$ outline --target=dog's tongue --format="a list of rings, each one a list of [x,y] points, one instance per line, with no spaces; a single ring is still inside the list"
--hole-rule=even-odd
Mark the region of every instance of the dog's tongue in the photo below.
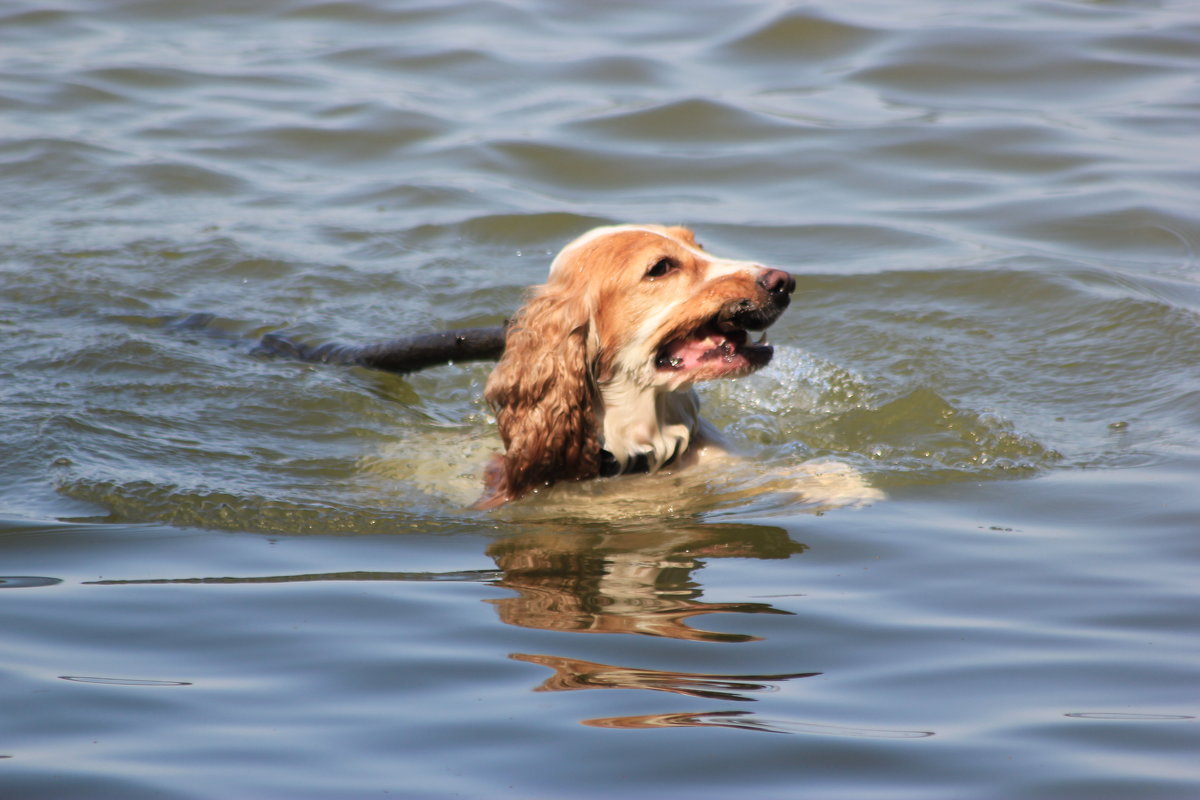
[[[688,369],[696,367],[705,362],[720,358],[731,361],[738,355],[738,348],[746,342],[746,332],[739,330],[723,333],[714,327],[705,327],[691,336],[673,340],[666,345],[660,353],[657,362],[657,367],[669,369]]]

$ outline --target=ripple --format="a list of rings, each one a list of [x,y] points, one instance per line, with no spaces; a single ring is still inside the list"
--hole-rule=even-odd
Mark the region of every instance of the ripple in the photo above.
[[[569,125],[568,129],[584,135],[598,133],[604,136],[644,141],[668,142],[677,145],[699,142],[717,142],[727,145],[753,142],[754,146],[761,146],[774,138],[793,138],[804,133],[797,125],[739,108],[728,103],[704,98],[697,98],[655,105],[645,108],[598,117]]]
[[[642,729],[692,727],[717,727],[785,734],[802,734],[823,736],[883,739],[920,739],[935,736],[933,731],[898,730],[861,728],[794,721],[765,719],[751,712],[739,711],[692,712],[668,713],[589,719],[581,723],[593,727],[621,729]]]
[[[370,25],[389,26],[398,26],[416,21],[431,14],[425,9],[412,10],[405,8],[392,9],[388,8],[380,8],[370,3],[347,0],[316,0],[315,2],[301,3],[283,13],[284,18],[294,18],[348,24],[360,23]]]
[[[623,204],[621,213],[628,214],[631,191],[656,208],[642,213],[662,214],[660,204],[685,201],[702,208],[720,202],[723,195],[733,192],[761,192],[781,170],[780,164],[757,157],[755,140],[751,137],[740,144],[730,143],[728,152],[720,158],[698,159],[690,144],[685,148],[664,150],[661,141],[642,141],[635,137],[622,139],[620,146],[596,147],[576,136],[557,141],[536,142],[515,140],[498,140],[488,147],[488,168],[504,175],[520,174],[522,186],[533,186],[542,191],[577,192],[579,186],[588,186],[587,194],[594,200],[606,195],[619,198]],[[476,144],[470,148],[472,153],[479,154]]]
[[[62,583],[62,579],[50,577],[28,576],[0,576],[0,589],[23,588],[34,588],[55,585]]]
[[[1017,30],[957,30],[949,37],[945,29],[933,28],[911,37],[855,74],[855,79],[895,91],[916,102],[927,101],[941,107],[953,102],[968,102],[972,108],[990,104],[999,107],[1038,104],[1061,109],[1066,97],[1074,108],[1133,99],[1136,92],[1145,92],[1153,78],[1174,79],[1173,71],[1158,65],[1135,64],[1092,53],[1088,39],[1078,39],[1066,46],[1056,32]]]
[[[249,182],[229,174],[193,165],[180,163],[156,163],[135,166],[125,172],[130,178],[137,181],[148,191],[169,195],[210,194],[225,196],[237,195],[243,190],[249,188]]]
[[[105,677],[75,676],[62,675],[60,679],[73,682],[106,685],[137,686],[160,687],[191,686],[192,682],[182,681]]]
[[[799,678],[813,677],[822,674],[818,672],[765,675],[734,675],[693,673],[624,667],[550,655],[510,654],[511,659],[542,665],[554,670],[554,675],[546,679],[535,691],[549,692],[600,689],[649,690],[703,698],[749,702],[755,700],[744,693],[778,691],[777,683]]]
[[[360,110],[350,115],[352,119],[328,126],[300,125],[282,125],[264,126],[228,136],[220,145],[208,144],[197,147],[194,152],[205,156],[254,160],[293,161],[351,164],[365,161],[373,163],[388,159],[398,150],[440,134],[446,125],[435,117],[415,112],[398,112],[371,108],[367,114]]]
[[[711,409],[709,415],[724,422],[727,429],[771,449],[851,458],[861,469],[886,475],[887,483],[940,482],[965,478],[1012,477],[1034,474],[1059,463],[1063,455],[996,414],[979,412],[950,401],[930,386],[921,386],[893,396],[880,396],[881,384],[794,349],[778,347],[774,367],[735,385],[713,387],[713,393],[720,405]],[[737,416],[729,416],[729,408],[741,411]],[[958,324],[951,320],[939,320],[943,324]]]
[[[726,57],[736,58],[740,61],[767,62],[776,70],[781,59],[790,62],[820,62],[851,55],[883,35],[866,27],[813,15],[808,11],[777,14],[752,32],[741,35],[725,44],[722,48]]]
[[[331,582],[456,582],[486,583],[498,580],[502,574],[493,570],[466,571],[431,573],[367,572],[320,573],[316,574],[233,577],[163,578],[135,579],[107,579],[83,582],[89,585],[118,586],[143,585],[229,585]]]
[[[163,66],[161,67],[109,67],[87,71],[80,74],[93,81],[133,89],[155,89],[176,91],[205,85],[210,76],[185,69]]]
[[[630,55],[606,55],[586,57],[563,64],[560,74],[566,77],[592,85],[620,87],[641,84],[652,84],[662,79],[668,73],[668,66],[657,59]]]
[[[1176,721],[1195,720],[1197,717],[1186,715],[1157,714],[1110,712],[1074,712],[1063,714],[1067,717],[1085,719],[1115,721]]]
[[[985,474],[1012,476],[1030,474],[1060,461],[1062,455],[1014,429],[1010,423],[991,415],[983,415],[955,407],[932,390],[923,387],[874,408],[859,408],[835,415],[814,426],[813,444],[869,454],[871,458],[905,474],[910,480],[919,478],[944,480],[949,472],[974,476]]]
[[[89,85],[83,82],[67,81],[58,87],[55,93],[55,103],[63,105],[69,105],[81,108],[94,105],[99,106],[115,105],[130,102],[131,98],[126,94]]]
[[[438,509],[428,507],[429,498],[416,498],[402,503],[399,492],[390,498],[397,506],[382,505],[383,498],[352,497],[326,499],[272,496],[272,490],[259,486],[259,494],[244,494],[195,486],[184,487],[145,480],[119,481],[75,478],[62,481],[58,489],[64,495],[105,508],[107,512],[100,518],[107,522],[157,522],[187,527],[294,534],[365,533],[390,534],[412,530],[437,531],[444,521],[457,530],[463,520],[452,517],[442,519],[441,512],[454,513],[460,508]]]

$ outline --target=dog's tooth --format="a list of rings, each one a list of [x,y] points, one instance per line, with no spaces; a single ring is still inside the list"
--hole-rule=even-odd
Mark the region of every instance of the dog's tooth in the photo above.
[[[664,356],[657,357],[655,364],[657,368],[665,368],[669,367],[673,369],[678,369],[683,366],[683,359],[678,356]]]

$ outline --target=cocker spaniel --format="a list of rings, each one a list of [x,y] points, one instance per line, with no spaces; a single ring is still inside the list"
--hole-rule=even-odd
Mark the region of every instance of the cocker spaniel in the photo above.
[[[753,342],[748,332],[766,330],[787,307],[796,283],[789,273],[750,262],[718,258],[705,251],[686,228],[655,225],[626,225],[596,228],[567,245],[552,262],[549,277],[510,321],[503,356],[486,383],[485,397],[495,415],[505,451],[493,459],[486,471],[484,493],[475,508],[491,509],[552,484],[682,467],[695,462],[703,445],[720,445],[719,435],[699,415],[699,400],[692,387],[698,381],[746,375],[769,363],[774,350],[763,338]]]

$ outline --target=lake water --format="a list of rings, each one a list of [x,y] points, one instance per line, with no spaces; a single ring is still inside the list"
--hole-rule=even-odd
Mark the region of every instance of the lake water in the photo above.
[[[793,798],[1173,800],[1200,797],[1200,536],[1200,8],[1192,1],[685,2],[273,0],[255,3],[112,0],[50,4],[11,0],[0,11],[0,508],[0,796],[16,798]],[[480,395],[489,363],[451,365],[408,376],[267,358],[252,347],[262,333],[351,343],[502,321],[545,274],[552,253],[586,228],[612,222],[687,223],[712,251],[790,269],[800,283],[793,305],[773,330],[777,359],[755,377],[704,388],[705,411],[748,457],[733,472],[539,497],[492,514],[466,510],[497,435]],[[814,508],[772,487],[814,462],[855,467],[888,498],[862,508]]]

